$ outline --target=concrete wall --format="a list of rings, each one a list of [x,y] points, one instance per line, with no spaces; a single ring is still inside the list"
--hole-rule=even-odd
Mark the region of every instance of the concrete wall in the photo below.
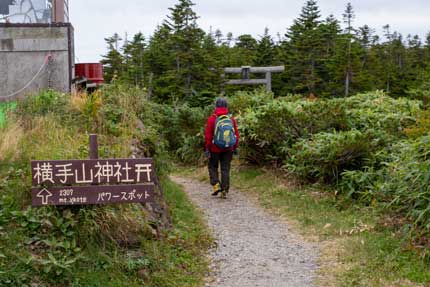
[[[0,24],[0,101],[13,100],[31,93],[36,93],[43,89],[51,88],[59,91],[68,92],[71,88],[71,82],[74,71],[73,34],[73,29],[71,24]],[[6,97],[24,88],[38,72],[43,67],[38,77],[23,91],[12,97]],[[48,55],[53,56],[47,65],[46,60]]]

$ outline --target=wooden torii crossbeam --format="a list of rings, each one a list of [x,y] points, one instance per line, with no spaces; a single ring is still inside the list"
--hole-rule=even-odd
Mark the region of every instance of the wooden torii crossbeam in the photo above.
[[[285,71],[285,67],[283,66],[259,67],[244,66],[240,67],[232,67],[224,68],[224,74],[241,74],[241,79],[231,79],[226,82],[226,84],[231,85],[251,85],[266,84],[266,92],[271,92],[272,82],[272,78],[271,73],[277,73]],[[250,73],[265,74],[265,79],[250,79]]]

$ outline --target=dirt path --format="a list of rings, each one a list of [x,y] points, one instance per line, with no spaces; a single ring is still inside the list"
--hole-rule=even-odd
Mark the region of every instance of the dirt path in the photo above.
[[[314,286],[315,272],[317,268],[316,261],[318,251],[316,247],[304,242],[291,232],[286,224],[273,216],[268,214],[250,201],[242,194],[233,189],[226,200],[210,197],[210,185],[190,179],[172,176],[172,180],[182,185],[193,202],[204,211],[209,226],[212,230],[217,242],[217,248],[212,251],[211,257],[213,273],[209,276],[206,286],[239,287],[288,287]]]

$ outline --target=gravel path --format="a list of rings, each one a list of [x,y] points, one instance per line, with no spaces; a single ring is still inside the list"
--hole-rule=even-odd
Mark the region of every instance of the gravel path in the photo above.
[[[208,278],[206,286],[239,287],[291,287],[314,286],[315,272],[318,267],[316,263],[318,250],[316,246],[304,242],[290,231],[286,223],[275,217],[268,214],[249,200],[241,193],[233,189],[226,200],[209,196],[211,186],[191,179],[172,176],[172,180],[182,185],[193,202],[204,211],[209,226],[213,231],[218,247],[211,252],[212,272]]]

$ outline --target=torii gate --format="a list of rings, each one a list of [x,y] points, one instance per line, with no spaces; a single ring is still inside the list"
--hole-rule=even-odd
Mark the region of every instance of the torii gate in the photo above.
[[[234,67],[224,68],[224,74],[241,74],[241,79],[232,79],[227,81],[226,84],[231,85],[251,85],[266,84],[266,92],[271,92],[271,86],[272,80],[271,73],[277,73],[285,71],[285,66],[258,67],[243,66],[238,68]],[[250,79],[250,73],[265,73],[265,79]]]

